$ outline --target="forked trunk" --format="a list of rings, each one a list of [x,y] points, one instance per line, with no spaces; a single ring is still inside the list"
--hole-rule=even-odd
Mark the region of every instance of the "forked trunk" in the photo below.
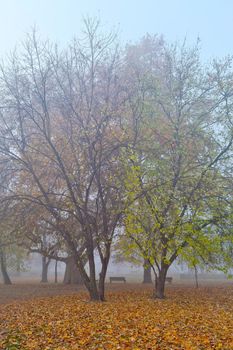
[[[152,283],[151,268],[150,263],[149,265],[148,260],[145,259],[144,262],[143,266],[144,270],[143,277],[143,283]]]
[[[3,278],[3,280],[4,284],[8,285],[12,284],[12,283],[7,271],[5,255],[4,255],[3,251],[0,251],[0,260],[1,270]]]
[[[87,255],[89,266],[89,277],[85,269],[83,263],[80,264],[78,260],[77,261],[73,260],[78,270],[84,284],[89,293],[90,299],[92,301],[104,301],[105,299],[105,281],[107,269],[110,257],[110,246],[106,248],[106,253],[105,257],[102,257],[101,260],[102,265],[100,274],[99,275],[99,283],[97,284],[94,255],[93,250],[91,244],[87,248]]]
[[[99,301],[100,299],[98,290],[95,277],[95,273],[90,274],[90,276],[88,276],[87,272],[86,272],[83,264],[79,264],[78,261],[76,263],[75,258],[72,258],[78,271],[80,277],[89,294],[91,302],[92,301]],[[67,277],[65,276],[64,280],[66,280]]]
[[[78,272],[78,273],[81,278],[82,282],[86,288],[89,294],[90,300],[93,301],[99,301],[100,299],[96,281],[95,272],[95,266],[93,266],[94,260],[94,255],[90,254],[90,258],[88,259],[90,271],[90,275],[88,276],[83,263],[79,261],[77,256],[71,257],[69,257],[73,259],[68,259],[66,263],[68,267],[69,260],[73,260],[72,265],[75,264],[75,267]],[[70,269],[66,269],[66,272],[64,278],[64,282],[65,282],[69,280],[68,275],[70,275]],[[91,259],[91,264],[90,262]]]

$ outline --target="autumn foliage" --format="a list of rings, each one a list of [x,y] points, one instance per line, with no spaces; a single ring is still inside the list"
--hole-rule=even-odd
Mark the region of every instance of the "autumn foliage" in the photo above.
[[[70,296],[59,296],[33,299],[29,301],[7,304],[0,307],[1,336],[0,341],[1,349],[43,350],[88,349],[116,349],[141,350],[184,349],[188,350],[221,349],[229,350],[233,348],[233,291],[232,287],[204,287],[199,290],[183,286],[171,288],[168,292],[168,298],[164,300],[153,300],[149,289],[131,289],[123,291],[108,292],[108,301],[104,303],[94,303],[89,301],[86,294],[82,293]]]

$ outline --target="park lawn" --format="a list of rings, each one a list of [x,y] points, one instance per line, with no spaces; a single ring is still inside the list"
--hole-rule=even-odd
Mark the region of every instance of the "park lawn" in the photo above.
[[[107,292],[107,302],[103,303],[89,302],[87,294],[82,291],[75,294],[44,297],[39,297],[23,301],[16,301],[6,304],[0,305],[0,349],[45,350],[107,349],[150,350],[190,349],[195,350],[218,349],[233,350],[233,290],[232,286],[218,287],[201,287],[198,291],[188,286],[177,286],[168,289],[166,300],[151,300],[151,288],[126,289],[121,291],[118,289]]]

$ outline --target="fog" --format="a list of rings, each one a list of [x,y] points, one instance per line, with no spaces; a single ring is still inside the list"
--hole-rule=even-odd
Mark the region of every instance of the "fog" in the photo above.
[[[25,266],[24,271],[18,272],[9,269],[9,275],[12,277],[13,281],[18,283],[23,282],[39,282],[41,278],[42,265],[41,261],[42,257],[38,254],[31,254],[27,260],[25,260]],[[138,283],[142,282],[143,278],[143,267],[139,265],[136,266],[130,263],[126,262],[121,262],[115,263],[112,258],[110,261],[108,270],[106,278],[106,282],[109,283],[109,276],[124,276],[127,283]],[[175,264],[170,269],[168,275],[174,278],[174,282],[190,282],[195,280],[194,270],[190,269],[186,266],[182,266]],[[228,280],[228,277],[221,272],[215,271],[210,272],[203,270],[198,270],[198,279],[201,281],[208,281],[206,282]],[[59,261],[57,265],[58,278],[58,282],[63,282],[64,275],[65,271],[65,263]],[[54,282],[55,266],[55,262],[51,261],[49,265],[48,272],[48,280],[51,284]],[[97,261],[96,267],[98,276],[100,269],[100,264]],[[153,272],[152,274],[152,278],[154,281]]]

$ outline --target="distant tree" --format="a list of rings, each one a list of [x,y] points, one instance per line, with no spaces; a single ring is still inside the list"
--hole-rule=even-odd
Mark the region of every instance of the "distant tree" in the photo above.
[[[12,284],[12,283],[7,270],[7,265],[5,252],[3,247],[0,247],[0,263],[1,271],[3,279],[4,284],[8,284],[6,285]]]
[[[134,245],[132,248],[132,244],[130,239],[123,232],[122,234],[118,234],[117,239],[117,240],[113,246],[113,262],[116,263],[127,262],[133,265],[138,266],[143,266],[143,283],[152,283],[151,268],[151,267],[149,263],[146,259],[143,259],[140,253],[141,252],[136,249]]]

